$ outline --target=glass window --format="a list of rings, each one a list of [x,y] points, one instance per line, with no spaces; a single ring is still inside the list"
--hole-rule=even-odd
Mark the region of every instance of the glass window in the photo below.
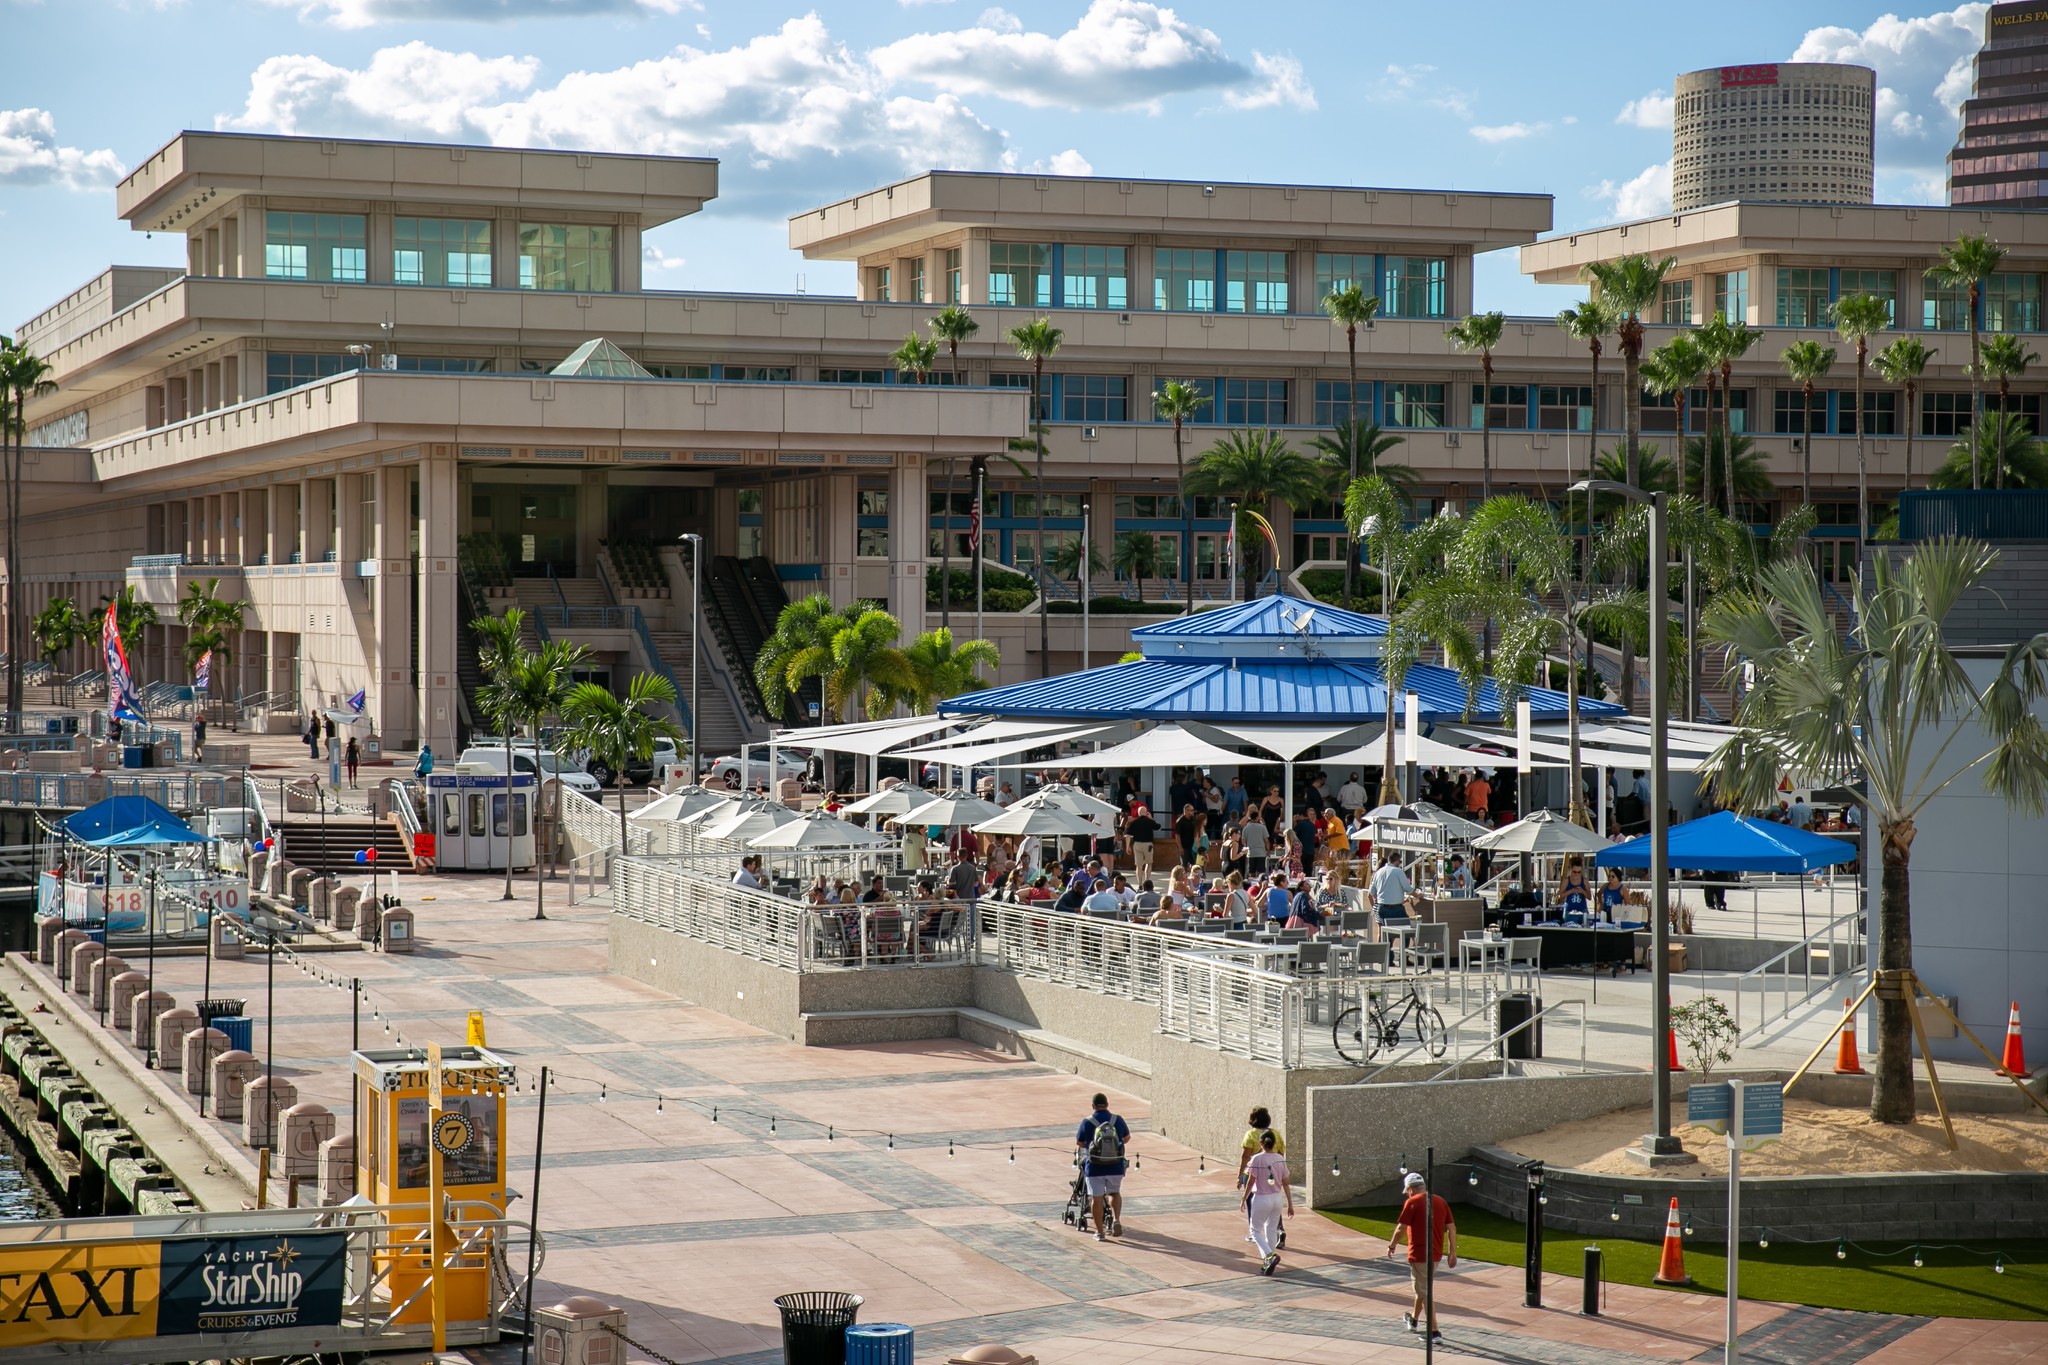
[[[266,393],[274,394],[349,370],[363,367],[363,358],[341,354],[273,352],[266,355]]]
[[[608,226],[573,224],[521,224],[519,231],[519,287],[523,289],[582,292],[610,292],[615,289],[614,256],[614,229]]]
[[[890,371],[880,368],[866,368],[826,367],[820,369],[818,382],[826,384],[879,385],[887,383]]]
[[[1043,244],[997,242],[991,244],[987,299],[990,304],[1048,308],[1052,305],[1050,258],[1050,248]]]
[[[1537,429],[1552,431],[1589,431],[1592,426],[1592,390],[1590,385],[1545,385],[1538,388]]]
[[[1494,384],[1487,396],[1487,424],[1494,429],[1526,429],[1529,424],[1528,400],[1529,386],[1521,384]],[[1476,428],[1480,425],[1482,384],[1473,384],[1469,386],[1471,426]]]
[[[878,488],[874,489],[862,488],[857,490],[857,515],[885,517],[889,514],[889,495],[886,489]]]
[[[430,373],[491,373],[493,368],[493,360],[483,357],[444,357],[399,355],[397,359],[396,369],[403,372]]]
[[[1316,425],[1340,426],[1349,419],[1350,410],[1349,401],[1351,387],[1348,381],[1317,380],[1314,386],[1312,420]],[[1358,421],[1365,422],[1372,421],[1372,397],[1370,381],[1361,381],[1358,386]]]
[[[923,257],[916,257],[905,261],[905,302],[921,303],[926,301],[926,264]]]
[[[1660,286],[1659,321],[1665,326],[1691,326],[1693,319],[1693,280],[1687,279],[1674,281],[1667,280]]]
[[[1063,304],[1071,308],[1125,309],[1129,306],[1127,249],[1119,246],[1067,245],[1063,251]]]
[[[1984,330],[1988,332],[2029,332],[2041,330],[2042,292],[2042,277],[2037,274],[2000,273],[1987,277],[1982,292]]]
[[[871,298],[877,302],[891,302],[892,271],[888,265],[870,268]]]
[[[1446,317],[1449,311],[1448,290],[1449,262],[1447,258],[1398,256],[1386,257],[1383,289],[1384,311],[1391,317]]]
[[[1385,385],[1385,424],[1390,427],[1411,428],[1440,428],[1446,426],[1446,386],[1441,383],[1396,382]]]
[[[397,284],[487,288],[492,284],[490,236],[490,222],[483,220],[400,217],[394,218],[393,279]]]
[[[1830,271],[1824,268],[1781,268],[1777,272],[1776,325],[1783,327],[1824,327],[1829,325],[1828,307],[1830,302]]]
[[[1067,374],[1061,380],[1061,420],[1068,422],[1123,422],[1128,420],[1128,379],[1124,376]]]
[[[723,365],[718,367],[717,378],[727,382],[792,382],[793,368],[785,366],[745,366]]]
[[[1956,437],[1970,425],[1970,395],[1967,391],[1922,393],[1919,434],[1926,436]],[[2016,417],[2025,418],[2036,432],[2041,429],[2042,403],[2039,393],[2012,393],[2007,402],[2007,411]],[[1989,418],[1995,418],[1999,405],[1995,390],[1983,394],[1984,410]]]
[[[365,282],[367,262],[365,216],[348,214],[310,213],[271,210],[265,213],[265,274],[267,278],[333,282]]]
[[[1732,430],[1737,433],[1746,433],[1752,429],[1749,416],[1751,403],[1752,391],[1747,389],[1724,391],[1716,397],[1718,421],[1720,404],[1726,403],[1728,421]],[[1690,424],[1694,431],[1705,431],[1704,394],[1699,392],[1694,398],[1694,406]]]
[[[945,288],[946,292],[945,301],[951,305],[963,302],[962,289],[962,252],[958,247],[944,251]]]
[[[1967,289],[1942,287],[1929,279],[1923,299],[1922,327],[1928,330],[1947,331],[1967,331],[1970,327]]]
[[[1787,390],[1776,390],[1773,397],[1773,431],[1779,434],[1804,435],[1807,417],[1803,410],[1803,389]],[[1816,434],[1825,434],[1828,430],[1828,397],[1826,391],[1817,389],[1812,396],[1811,413],[1812,431]]]
[[[1032,374],[1025,373],[990,374],[990,387],[1022,390],[1028,392],[1032,385]],[[1048,374],[1043,379],[1039,399],[1037,421],[1052,421],[1053,376]]]
[[[1846,297],[1858,294],[1868,294],[1879,298],[1886,304],[1888,325],[1896,325],[1897,272],[1890,270],[1844,268],[1839,271],[1839,286],[1838,297]]]
[[[1715,313],[1733,323],[1747,322],[1749,299],[1749,272],[1744,270],[1713,275],[1715,296],[1714,305]]]
[[[1155,248],[1154,308],[1163,311],[1214,311],[1216,307],[1215,282],[1215,251],[1202,249]]]
[[[643,362],[644,367],[655,377],[664,379],[709,381],[715,378],[715,367],[709,364]]]
[[[1222,422],[1232,426],[1282,426],[1288,422],[1288,381],[1277,379],[1227,379],[1223,381]]]
[[[1242,313],[1283,313],[1287,311],[1289,295],[1288,274],[1288,253],[1273,251],[1230,251],[1225,252],[1225,295],[1227,311]]]
[[[857,546],[856,553],[861,557],[887,558],[890,552],[890,530],[886,527],[859,527],[856,531]]]
[[[1897,434],[1896,392],[1888,391],[1866,391],[1863,398],[1863,408],[1867,418],[1867,434],[1875,436]],[[1853,435],[1857,432],[1856,397],[1853,390],[1839,391],[1837,400],[1838,434]]]
[[[1364,253],[1319,253],[1316,257],[1316,300],[1318,305],[1333,292],[1354,285],[1360,286],[1369,296],[1375,292],[1377,284],[1376,256]]]
[[[1080,519],[1084,495],[1079,492],[1048,492],[1043,495],[1045,517]],[[1020,492],[1013,495],[1012,517],[1036,517],[1039,513],[1039,494]]]

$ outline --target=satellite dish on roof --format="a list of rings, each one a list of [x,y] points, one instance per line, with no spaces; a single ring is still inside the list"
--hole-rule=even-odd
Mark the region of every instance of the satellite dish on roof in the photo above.
[[[1301,611],[1283,609],[1280,614],[1282,622],[1299,634],[1307,634],[1317,609],[1312,607]]]

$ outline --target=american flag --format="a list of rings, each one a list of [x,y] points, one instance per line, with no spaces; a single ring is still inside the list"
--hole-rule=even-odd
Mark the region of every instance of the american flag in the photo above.
[[[127,656],[117,625],[117,604],[110,601],[103,622],[103,649],[107,665],[109,710],[117,718],[123,720],[144,720],[141,704],[135,690]]]
[[[194,686],[199,691],[204,692],[210,690],[210,674],[212,655],[212,650],[208,648],[199,659],[195,667]]]
[[[978,556],[981,542],[982,520],[981,499],[977,496],[970,510],[968,539],[969,556]]]

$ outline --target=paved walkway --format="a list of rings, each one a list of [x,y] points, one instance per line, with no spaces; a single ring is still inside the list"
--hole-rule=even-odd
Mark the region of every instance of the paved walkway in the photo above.
[[[1418,1342],[1403,1328],[1406,1268],[1381,1257],[1384,1245],[1303,1213],[1279,1276],[1255,1277],[1225,1162],[1149,1133],[1145,1102],[1117,1094],[1112,1104],[1139,1128],[1125,1239],[1101,1245],[1061,1224],[1073,1130],[1095,1086],[1087,1079],[950,1040],[809,1050],[606,971],[603,907],[566,907],[553,891],[548,921],[534,922],[530,882],[509,905],[490,876],[409,879],[408,899],[420,914],[421,952],[409,957],[335,951],[277,964],[275,1066],[310,1098],[345,1107],[351,997],[318,977],[361,977],[370,995],[360,1014],[364,1043],[460,1041],[468,1010],[484,1011],[491,1046],[517,1060],[523,1081],[553,1067],[539,1216],[548,1241],[543,1298],[590,1293],[627,1306],[635,1359],[770,1365],[781,1359],[773,1296],[798,1289],[845,1289],[866,1295],[865,1320],[914,1323],[924,1362],[984,1341],[1016,1346],[1048,1365],[1224,1365],[1253,1356],[1323,1365],[1420,1360]],[[1603,1319],[1580,1317],[1576,1281],[1554,1278],[1544,1311],[1523,1309],[1519,1268],[1464,1265],[1442,1276],[1444,1359],[1596,1365],[1719,1358],[1719,1299],[1612,1287]],[[1934,1322],[1745,1304],[1746,1359],[1758,1362],[2048,1361],[2048,1325]],[[531,1209],[537,1095],[517,1099],[509,1138],[520,1211]],[[263,1013],[265,963],[215,963],[213,994],[246,996]],[[198,996],[203,960],[163,958],[157,979],[182,1000]]]

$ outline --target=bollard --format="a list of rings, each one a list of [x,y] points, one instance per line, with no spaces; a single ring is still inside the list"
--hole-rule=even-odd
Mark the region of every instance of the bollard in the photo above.
[[[197,1096],[209,1080],[213,1061],[228,1051],[228,1039],[222,1031],[209,1027],[188,1032],[182,1040],[180,1061],[186,1093]]]
[[[355,928],[358,904],[364,894],[362,888],[344,885],[334,891],[332,901],[332,921],[334,929],[340,933],[347,933]]]
[[[89,996],[93,965],[106,954],[104,945],[98,942],[87,941],[75,945],[70,952],[69,978],[71,991],[80,996]]]
[[[252,1148],[275,1148],[278,1144],[280,1120],[284,1112],[297,1103],[296,1087],[290,1082],[281,1078],[261,1077],[248,1083],[243,1098],[243,1145]]]
[[[321,1158],[323,1145],[336,1134],[336,1117],[328,1108],[315,1102],[308,1101],[293,1105],[281,1114],[281,1150],[283,1158],[283,1175],[289,1185],[296,1178],[316,1183],[322,1173]]]
[[[403,906],[395,906],[383,912],[380,925],[383,950],[388,953],[413,953],[416,937],[416,918],[413,911]]]
[[[317,923],[327,923],[331,917],[331,904],[333,885],[332,879],[324,875],[313,879],[309,890],[308,911]]]
[[[176,1002],[172,996],[162,991],[150,992],[146,990],[133,998],[129,1020],[131,1041],[137,1049],[149,1048],[153,1040],[155,1023],[159,1016],[174,1007]]]
[[[357,930],[359,941],[374,944],[379,940],[383,910],[374,898],[364,897],[358,904],[358,920]]]
[[[355,1194],[355,1136],[345,1133],[328,1138],[319,1146],[319,1173],[316,1188],[317,1203],[323,1207],[341,1204]]]
[[[111,1001],[111,986],[113,981],[131,969],[124,959],[114,954],[106,954],[94,963],[91,977],[89,1002],[94,1010],[104,1015]]]
[[[266,873],[271,856],[267,851],[257,850],[250,854],[246,865],[246,869],[250,884],[253,889],[261,889],[266,883]]]
[[[114,977],[110,987],[110,1000],[107,1018],[108,1024],[118,1031],[131,1028],[133,1001],[147,990],[149,981],[147,974],[132,969]]]
[[[1602,1250],[1596,1245],[1584,1247],[1582,1295],[1582,1315],[1600,1317],[1600,1295],[1602,1275]]]
[[[37,961],[46,966],[54,965],[57,940],[68,927],[64,919],[55,915],[37,921]]]
[[[176,1071],[181,1069],[184,1050],[183,1045],[186,1036],[199,1028],[200,1020],[197,1011],[189,1007],[181,1006],[164,1011],[156,1020],[156,1050],[159,1070]]]
[[[224,1121],[239,1121],[243,1119],[245,1093],[248,1085],[260,1074],[260,1064],[251,1052],[230,1049],[214,1058],[211,1085],[215,1107],[214,1117]]]
[[[58,935],[55,946],[55,966],[61,983],[67,983],[69,979],[71,958],[78,945],[91,941],[91,936],[85,930],[77,928],[67,928]]]
[[[295,908],[301,908],[309,905],[310,891],[316,876],[310,869],[297,868],[290,873],[287,884],[287,888],[289,904]]]
[[[574,1296],[551,1306],[535,1308],[534,1315],[538,1349],[534,1352],[540,1360],[565,1365],[607,1365],[627,1355],[620,1336],[626,1329],[626,1311],[591,1296]]]
[[[214,961],[244,960],[246,956],[244,928],[241,921],[230,915],[219,913],[209,915],[209,950]]]

